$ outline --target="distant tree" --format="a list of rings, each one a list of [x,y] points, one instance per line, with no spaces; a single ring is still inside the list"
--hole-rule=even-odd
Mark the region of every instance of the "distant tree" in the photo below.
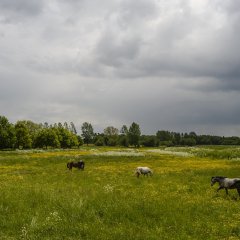
[[[211,137],[210,135],[201,135],[197,137],[197,144],[202,145],[211,145],[212,144]]]
[[[47,148],[47,139],[46,141],[47,135],[45,127],[44,129],[40,130],[37,135],[35,140],[34,145],[37,148],[43,148],[43,147]]]
[[[79,147],[79,141],[78,136],[74,134],[71,132],[70,133],[70,148],[75,147]]]
[[[82,146],[84,143],[84,142],[81,136],[80,135],[76,135],[78,140],[78,147]]]
[[[16,140],[15,130],[13,124],[9,123],[8,119],[6,117],[2,116],[0,116],[0,149],[9,148],[13,148],[15,144]]]
[[[116,128],[112,126],[110,126],[104,129],[105,141],[106,145],[112,146],[116,146],[118,142],[118,136],[119,130]]]
[[[73,122],[71,122],[70,125],[70,131],[74,134],[75,134],[76,136],[77,132],[76,128]]]
[[[131,126],[129,127],[128,134],[129,144],[131,145],[135,145],[133,146],[137,147],[139,146],[139,142],[141,134],[140,128],[138,124],[134,122],[133,122]]]
[[[192,131],[192,132],[189,133],[189,137],[191,137],[195,139],[197,138],[197,134],[196,133]]]
[[[118,138],[118,144],[121,146],[128,147],[129,145],[128,133],[128,129],[126,125],[123,125],[121,129],[120,130],[120,134]]]
[[[214,145],[219,145],[223,144],[223,138],[219,136],[211,136],[211,143]],[[198,137],[197,139],[197,145],[198,143]]]
[[[179,133],[174,132],[172,133],[173,139],[173,141],[172,141],[174,145],[180,145],[181,139],[181,134]]]
[[[90,144],[94,136],[94,132],[93,128],[91,124],[87,122],[84,122],[82,125],[81,129],[82,131],[82,136],[85,144],[86,143],[88,146],[89,142]]]
[[[61,122],[58,122],[57,126],[59,127],[57,128],[64,128]]]
[[[63,125],[66,130],[69,130],[69,127],[67,122],[64,122],[64,125]]]
[[[95,136],[94,143],[96,146],[104,146],[105,144],[104,136],[101,135],[103,134],[97,134],[99,135]]]
[[[69,148],[71,144],[70,135],[69,131],[67,129],[63,128],[61,128],[60,130],[59,128],[58,134],[61,135],[60,140],[61,148]]]
[[[45,128],[38,132],[38,133],[36,137],[35,143],[36,147],[45,148],[47,149],[49,147],[58,148],[60,147],[60,143],[58,137],[58,136],[54,128]]]
[[[156,136],[143,135],[142,137],[141,135],[141,145],[145,146],[146,147],[155,147],[157,144],[157,140]]]
[[[163,141],[168,141],[172,140],[172,136],[170,132],[169,131],[161,130],[162,131],[158,131],[156,134],[157,137],[160,142]]]
[[[234,136],[230,137],[225,137],[222,142],[223,145],[239,145],[240,143],[240,139],[238,137]]]
[[[116,128],[112,126],[110,126],[104,129],[104,134],[108,136],[117,136],[119,132],[120,131]]]
[[[29,132],[32,143],[32,147],[35,147],[35,140],[38,133],[43,127],[41,124],[38,124],[33,122],[29,120],[21,120],[23,121],[18,121],[18,123],[21,123],[25,125],[28,130],[28,132]]]
[[[128,137],[127,135],[120,135],[118,138],[118,144],[121,146],[128,147],[129,146],[129,142]]]
[[[32,146],[32,141],[31,136],[29,130],[25,124],[24,122],[19,121],[15,124],[16,140],[16,146],[19,148],[31,148]]]
[[[181,143],[182,145],[191,146],[195,146],[196,144],[196,140],[194,138],[190,137],[184,137],[183,139],[182,137]]]
[[[70,148],[74,147],[79,146],[79,143],[77,135],[74,134],[67,129],[61,126],[56,129],[55,130],[59,140],[61,148]]]
[[[128,133],[128,129],[126,125],[123,125],[120,131],[121,134],[123,135],[127,135]]]

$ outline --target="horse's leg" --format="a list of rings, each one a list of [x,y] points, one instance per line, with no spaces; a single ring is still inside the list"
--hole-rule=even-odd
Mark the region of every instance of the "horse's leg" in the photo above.
[[[240,197],[240,188],[237,188],[237,190]]]
[[[225,187],[219,186],[219,189],[218,187],[217,192],[220,190],[224,188]]]

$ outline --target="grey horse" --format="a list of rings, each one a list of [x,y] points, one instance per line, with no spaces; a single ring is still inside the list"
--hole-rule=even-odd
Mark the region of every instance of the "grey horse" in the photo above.
[[[146,174],[148,177],[148,173],[151,177],[153,174],[152,170],[148,167],[137,167],[135,171],[135,174],[138,178],[142,173],[145,177]]]
[[[219,191],[221,189],[225,189],[227,195],[228,193],[228,189],[237,189],[237,190],[240,197],[240,178],[229,178],[221,176],[216,176],[211,178],[211,186],[213,186],[217,181],[219,184],[219,188],[216,190]]]

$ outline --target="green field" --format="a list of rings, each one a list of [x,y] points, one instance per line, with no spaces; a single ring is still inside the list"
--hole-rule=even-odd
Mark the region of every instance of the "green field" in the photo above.
[[[165,150],[144,148],[136,149],[83,147],[78,150],[44,151],[4,151],[0,153],[0,239],[52,239],[109,239],[113,240],[148,239],[240,239],[240,200],[236,190],[231,190],[227,197],[224,190],[216,193],[217,186],[211,187],[210,182],[211,176],[220,175],[231,177],[240,176],[240,156],[238,147],[169,148]],[[154,170],[153,177],[140,177],[139,179],[134,176],[134,169],[138,166],[148,166]],[[66,163],[71,160],[78,160],[79,158],[85,161],[85,171],[75,169],[71,172],[66,167]]]

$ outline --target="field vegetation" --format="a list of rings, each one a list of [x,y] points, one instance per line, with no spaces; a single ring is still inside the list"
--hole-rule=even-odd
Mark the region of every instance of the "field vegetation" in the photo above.
[[[153,239],[240,239],[240,200],[236,190],[230,190],[229,196],[226,196],[225,191],[216,192],[217,186],[211,187],[210,180],[212,176],[221,175],[232,177],[240,176],[240,153],[238,147],[216,147],[146,148],[129,148],[93,147],[89,146],[73,150],[36,150],[0,151],[0,239],[5,240],[14,239],[69,239]],[[134,169],[138,166],[147,166],[154,170],[153,177],[134,176]],[[85,171],[75,169],[71,172],[66,167],[67,161],[83,159],[85,163]]]

